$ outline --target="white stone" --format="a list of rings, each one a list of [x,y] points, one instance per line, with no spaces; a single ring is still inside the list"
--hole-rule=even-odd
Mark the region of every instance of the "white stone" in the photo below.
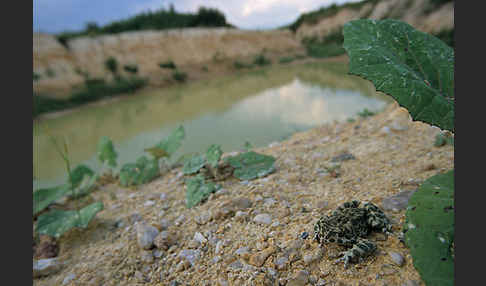
[[[215,254],[220,254],[223,247],[223,242],[224,241],[220,240],[216,243],[215,250]]]
[[[56,272],[60,270],[62,265],[57,258],[51,258],[47,259],[33,260],[33,274],[34,278],[36,278],[42,276],[47,276]]]
[[[257,223],[262,224],[268,225],[272,223],[272,218],[269,214],[265,213],[261,214],[259,214],[254,217],[253,221]]]
[[[144,207],[149,207],[154,205],[155,203],[155,202],[151,200],[147,200],[144,204]]]
[[[399,266],[403,266],[404,262],[404,258],[400,253],[394,252],[390,252],[389,254],[394,263],[395,263]]]
[[[144,249],[149,249],[153,246],[153,242],[155,238],[159,233],[158,229],[152,226],[143,224],[139,224],[138,226],[137,224],[137,241],[139,246]]]
[[[62,285],[66,285],[68,284],[76,277],[74,273],[72,273],[68,275],[63,279]]]
[[[200,232],[196,232],[194,236],[194,240],[199,242],[199,243],[203,244],[207,242],[207,240]]]

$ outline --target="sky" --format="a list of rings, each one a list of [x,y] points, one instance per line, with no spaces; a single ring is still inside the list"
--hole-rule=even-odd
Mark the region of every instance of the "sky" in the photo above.
[[[95,22],[101,26],[114,21],[122,20],[143,12],[154,11],[163,8],[168,9],[170,4],[174,5],[175,10],[179,12],[196,12],[200,6],[215,8],[224,13],[228,22],[242,29],[270,29],[289,24],[297,19],[300,14],[311,11],[334,4],[340,4],[348,2],[357,2],[361,0],[34,0],[33,5],[33,32],[57,33],[65,31],[78,31],[84,29],[87,22]]]

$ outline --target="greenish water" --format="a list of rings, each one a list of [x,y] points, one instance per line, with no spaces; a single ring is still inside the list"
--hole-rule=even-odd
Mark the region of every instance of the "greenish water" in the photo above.
[[[256,147],[266,146],[271,143],[289,137],[292,133],[305,130],[332,121],[343,121],[355,116],[365,108],[371,111],[378,111],[384,108],[392,99],[375,92],[373,87],[369,82],[354,76],[347,75],[347,65],[340,63],[313,63],[288,66],[274,66],[261,70],[251,71],[163,89],[141,92],[132,96],[85,106],[70,112],[44,117],[34,122],[33,147],[34,188],[45,187],[61,183],[65,180],[64,163],[56,152],[45,131],[46,124],[52,135],[57,138],[63,137],[67,139],[72,167],[82,163],[98,170],[100,166],[95,157],[97,143],[103,135],[112,138],[119,156],[118,165],[134,161],[143,154],[143,149],[154,145],[181,124],[185,127],[186,136],[180,149],[172,158],[191,152],[201,152],[214,143],[220,144],[225,152],[242,149],[246,140]]]

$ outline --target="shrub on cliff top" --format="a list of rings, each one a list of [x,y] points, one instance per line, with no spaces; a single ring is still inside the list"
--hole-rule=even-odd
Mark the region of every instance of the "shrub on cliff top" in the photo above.
[[[116,59],[114,57],[110,57],[106,60],[105,61],[105,68],[114,74],[118,73],[117,72],[118,67],[118,63]]]

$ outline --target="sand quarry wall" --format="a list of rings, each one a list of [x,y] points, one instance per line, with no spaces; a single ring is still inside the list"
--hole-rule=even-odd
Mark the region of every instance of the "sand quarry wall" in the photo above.
[[[430,0],[383,0],[378,2],[365,4],[358,9],[345,8],[341,9],[333,16],[321,19],[315,23],[304,23],[296,30],[296,35],[299,40],[309,37],[322,37],[339,30],[346,22],[362,18],[378,19],[391,18],[398,19],[408,23],[421,31],[434,34],[444,30],[449,30],[454,28],[454,3],[450,2],[434,9],[428,8],[433,5]]]
[[[106,77],[109,72],[105,68],[104,62],[110,57],[115,57],[121,71],[124,65],[137,65],[139,75],[146,76],[160,71],[159,63],[171,60],[178,66],[195,65],[235,58],[244,57],[258,54],[264,51],[270,53],[284,54],[302,49],[301,44],[289,30],[260,31],[253,31],[222,28],[191,28],[160,31],[148,31],[126,32],[118,34],[93,37],[82,37],[73,39],[67,42],[67,47],[60,44],[53,35],[35,33],[33,37],[33,71],[41,76],[40,80],[34,82],[34,92],[54,92],[60,90],[68,90],[73,86],[83,83],[84,78],[78,71],[86,72],[92,77]]]

